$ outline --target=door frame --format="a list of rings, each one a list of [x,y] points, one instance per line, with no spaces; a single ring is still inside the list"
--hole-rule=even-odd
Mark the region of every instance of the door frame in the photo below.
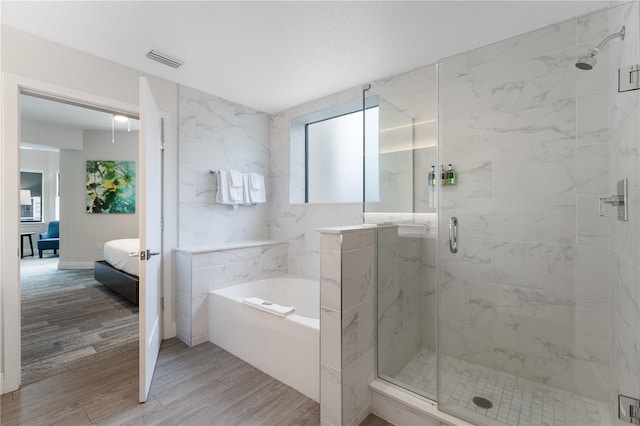
[[[3,72],[2,77],[2,97],[0,109],[2,131],[0,149],[0,175],[2,179],[0,186],[0,232],[3,237],[0,241],[0,305],[2,313],[0,317],[0,329],[2,333],[0,340],[0,394],[4,394],[18,389],[21,383],[21,316],[19,237],[20,227],[18,206],[19,192],[19,161],[20,115],[19,99],[21,93],[28,93],[49,98],[53,100],[72,102],[82,106],[139,116],[139,105],[133,104],[19,75]],[[170,244],[163,245],[162,290],[167,299],[172,300],[172,269],[170,265],[172,242],[166,241]],[[172,311],[165,309],[162,315],[162,335],[165,339],[175,331],[175,322],[170,320]],[[163,117],[169,118],[164,122],[170,127],[165,135],[171,135],[171,115],[162,111]],[[171,180],[174,176],[163,176],[163,183]],[[171,236],[167,235],[168,239],[172,240]]]

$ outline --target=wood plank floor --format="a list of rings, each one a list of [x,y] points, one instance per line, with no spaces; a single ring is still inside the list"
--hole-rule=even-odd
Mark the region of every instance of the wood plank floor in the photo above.
[[[138,404],[138,354],[136,349],[24,386],[19,390],[3,396],[0,402],[0,424],[5,425],[123,425],[319,425],[319,404],[299,393],[209,342],[190,348],[177,339],[163,341],[148,400],[145,404]],[[360,425],[365,426],[389,426],[387,422],[371,415]]]
[[[21,305],[22,383],[27,384],[78,366],[110,357],[118,353],[137,348],[138,336],[138,307],[95,280],[92,270],[57,270],[58,257],[40,259],[36,257],[21,260]]]

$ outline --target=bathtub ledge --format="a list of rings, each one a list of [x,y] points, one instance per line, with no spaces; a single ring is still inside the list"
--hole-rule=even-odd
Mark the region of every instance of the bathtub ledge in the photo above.
[[[350,232],[359,232],[373,228],[378,226],[374,224],[364,224],[360,225],[340,226],[334,227],[316,228],[315,231],[319,233],[334,234],[342,234]]]
[[[285,244],[285,241],[265,240],[256,240],[254,241],[246,241],[226,242],[216,243],[205,245],[200,245],[184,247],[179,247],[175,248],[175,251],[184,253],[193,254],[210,252],[232,250],[239,249],[262,246]]]

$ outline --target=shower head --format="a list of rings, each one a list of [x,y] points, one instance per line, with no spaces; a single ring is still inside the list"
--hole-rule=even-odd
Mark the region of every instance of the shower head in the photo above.
[[[623,26],[619,32],[612,34],[608,36],[586,55],[580,57],[576,63],[576,67],[582,70],[590,70],[594,67],[597,62],[595,57],[604,47],[609,41],[618,37],[623,41],[625,37],[625,26]]]
[[[597,62],[597,60],[591,55],[587,55],[580,57],[576,63],[576,67],[582,70],[590,70],[594,67]]]

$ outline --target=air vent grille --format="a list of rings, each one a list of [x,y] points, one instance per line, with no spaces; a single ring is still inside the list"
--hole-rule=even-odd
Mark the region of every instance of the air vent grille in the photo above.
[[[156,49],[149,49],[146,54],[148,58],[161,63],[177,69],[179,67],[184,64],[184,61],[180,59],[167,54]]]

